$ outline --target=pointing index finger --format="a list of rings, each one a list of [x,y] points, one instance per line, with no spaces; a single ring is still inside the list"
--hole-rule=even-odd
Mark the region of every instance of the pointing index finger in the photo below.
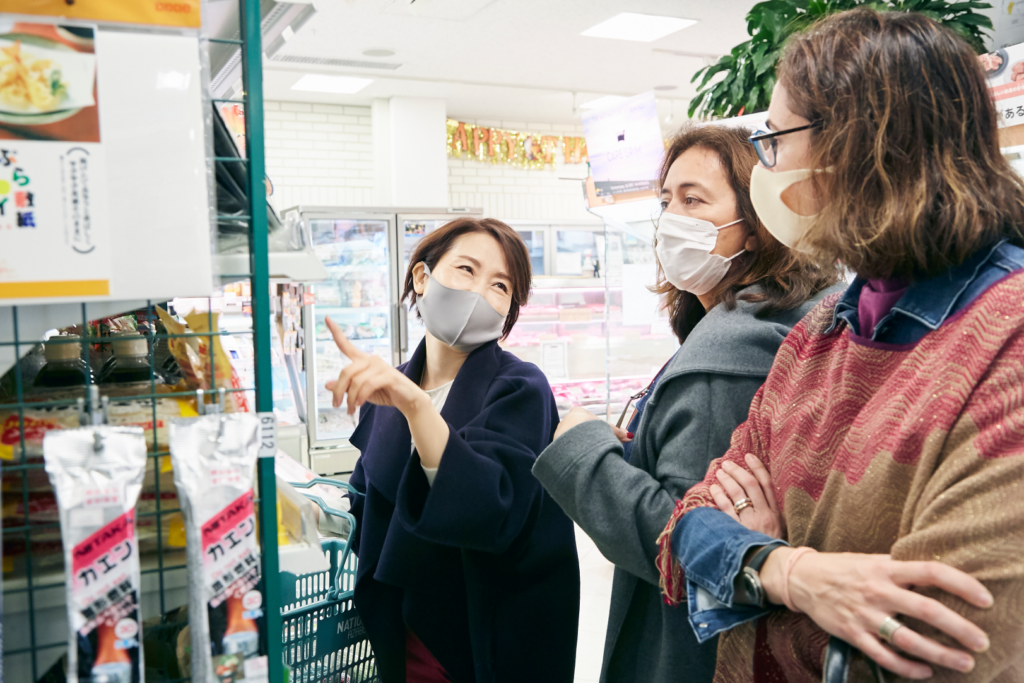
[[[339,327],[329,316],[325,318],[325,322],[332,335],[335,342],[338,348],[344,355],[353,360],[366,356],[366,354],[355,346],[346,336]]]

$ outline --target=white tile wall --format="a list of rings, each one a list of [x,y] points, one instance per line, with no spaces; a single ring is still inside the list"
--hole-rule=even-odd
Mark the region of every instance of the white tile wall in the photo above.
[[[371,114],[370,108],[335,105],[266,101],[265,109],[266,168],[274,184],[273,204],[278,211],[295,205],[368,206],[374,203],[374,171]]]
[[[265,133],[267,156],[267,171],[274,183],[273,205],[280,210],[296,205],[370,206],[374,204],[374,177],[371,108],[334,105],[267,101],[265,105]],[[540,170],[528,170],[512,166],[448,158],[450,206],[483,208],[485,215],[505,220],[572,220],[593,218],[584,210],[583,189],[578,179],[586,175],[586,164],[565,165],[559,148],[554,166]],[[488,126],[532,132],[582,136],[582,126],[506,121],[466,121]]]

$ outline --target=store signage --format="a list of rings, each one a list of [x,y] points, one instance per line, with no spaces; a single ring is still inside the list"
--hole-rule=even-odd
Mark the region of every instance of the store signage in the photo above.
[[[50,25],[17,24],[17,31],[0,35],[0,70],[10,74],[0,89],[0,301],[30,297],[101,296],[110,294],[111,253],[104,149],[101,144],[96,85],[97,72],[92,29],[78,29],[74,40],[66,40]]]
[[[587,162],[588,158],[586,141],[583,137],[560,136],[526,133],[512,130],[483,127],[448,119],[447,124],[447,141],[449,157],[461,158],[466,157],[476,161],[505,164],[529,168],[542,168],[555,163],[557,152],[561,152],[565,164],[578,164]]]
[[[20,14],[40,15],[82,20],[141,24],[174,27],[199,28],[201,24],[200,0],[81,0],[0,0],[0,12]]]
[[[664,155],[664,144],[653,92],[648,92],[600,109],[586,111],[583,115],[583,123],[590,156],[591,173],[597,197],[657,191],[659,168]]]
[[[987,78],[990,92],[996,106],[1000,129],[1000,146],[1005,147],[1024,145],[1024,43],[1003,48],[979,57]]]
[[[0,27],[0,125],[0,309],[12,305],[145,300],[163,301],[175,296],[207,296],[212,286],[210,187],[204,125],[210,105],[203,102],[199,36],[121,30],[117,28],[19,22]]]

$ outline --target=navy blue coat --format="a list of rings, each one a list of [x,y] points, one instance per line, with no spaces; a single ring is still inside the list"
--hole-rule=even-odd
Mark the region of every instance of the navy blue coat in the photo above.
[[[398,409],[365,404],[351,442],[362,452],[350,482],[366,495],[355,498],[351,512],[359,519],[353,545],[359,561],[354,595],[385,683],[405,681],[405,629],[408,625],[457,683],[524,680],[566,683],[573,681],[580,597],[579,569],[572,523],[530,472],[538,455],[550,442],[559,419],[550,387],[541,371],[490,342],[471,353],[458,373],[441,413],[451,432],[432,488],[412,447],[408,423]],[[421,342],[410,361],[398,369],[418,384],[425,360],[425,342]]]

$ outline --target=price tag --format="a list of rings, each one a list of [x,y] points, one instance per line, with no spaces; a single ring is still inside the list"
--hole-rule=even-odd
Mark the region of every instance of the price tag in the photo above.
[[[261,656],[244,660],[243,669],[245,683],[259,683],[268,681],[269,677],[269,673],[268,660],[266,656]]]
[[[273,412],[266,412],[264,413],[259,413],[259,438],[260,442],[259,455],[262,458],[267,457],[272,458],[276,457],[277,450],[276,439],[276,418]]]

